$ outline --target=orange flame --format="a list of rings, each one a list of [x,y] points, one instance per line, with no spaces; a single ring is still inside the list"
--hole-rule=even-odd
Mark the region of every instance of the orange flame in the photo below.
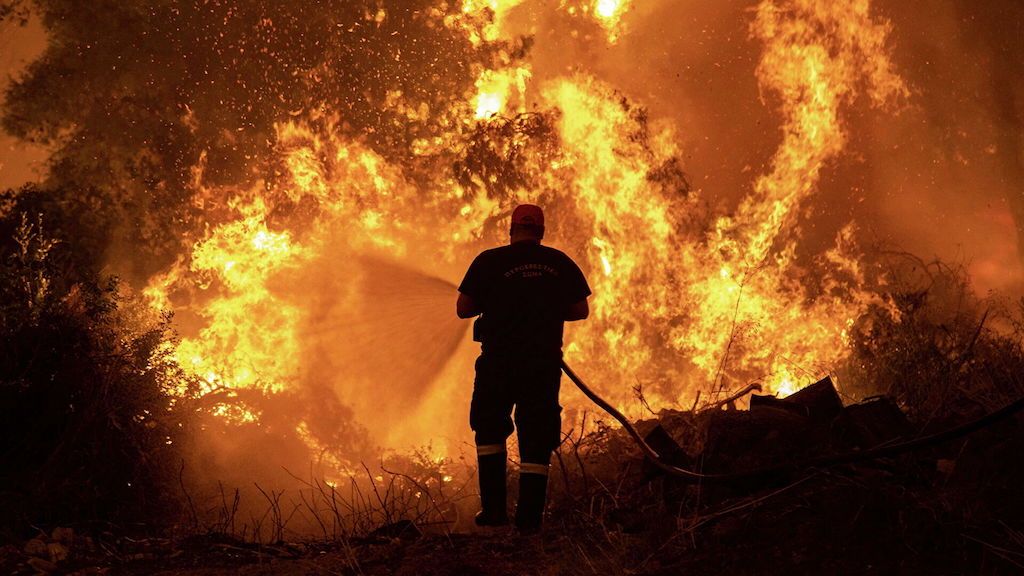
[[[337,123],[314,117],[277,126],[277,141],[287,172],[272,194],[260,186],[248,191],[219,191],[236,198],[228,205],[233,217],[212,229],[175,267],[151,282],[148,294],[155,307],[170,308],[180,291],[194,294],[186,306],[198,316],[199,329],[174,350],[181,366],[204,379],[210,389],[258,387],[271,393],[297,385],[311,351],[305,332],[327,310],[357,311],[369,306],[359,288],[365,271],[353,262],[362,254],[377,254],[455,280],[479,248],[503,241],[510,207],[523,200],[544,202],[554,218],[549,240],[580,259],[593,287],[592,319],[568,329],[567,357],[618,386],[603,392],[625,403],[636,380],[646,383],[649,402],[672,404],[685,401],[702,388],[718,389],[758,378],[771,390],[785,395],[814,380],[848,355],[847,329],[876,296],[861,289],[864,274],[858,266],[852,225],[838,232],[835,248],[819,258],[824,272],[815,286],[796,261],[800,204],[814,192],[822,171],[843,151],[846,140],[842,111],[863,91],[880,107],[907,94],[885,53],[888,25],[872,18],[867,0],[840,5],[819,0],[764,0],[757,9],[751,32],[765,44],[757,74],[763,92],[779,104],[783,135],[769,172],[757,177],[748,196],[731,215],[720,215],[702,228],[694,221],[701,199],[681,185],[676,135],[669,124],[649,120],[641,109],[631,107],[611,88],[584,73],[532,83],[529,65],[482,71],[467,101],[452,104],[465,120],[445,142],[419,142],[414,153],[425,156],[459,148],[464,131],[524,110],[527,99],[551,121],[555,147],[515,143],[515,156],[532,179],[507,189],[476,175],[470,184],[440,172],[433,182],[414,184],[384,158],[334,129]],[[388,425],[392,441],[399,444],[435,428],[436,413],[450,411],[452,390],[467,388],[468,374],[441,371],[416,407]],[[489,9],[488,28],[460,23],[477,41],[499,37],[503,14],[520,3],[467,0],[462,11],[470,17]],[[339,375],[354,382],[343,390],[358,413],[380,415],[380,395],[353,374]],[[323,288],[291,284],[333,267],[344,270],[345,280],[330,284],[330,304],[321,304]],[[596,0],[592,13],[607,21],[610,42],[629,1]],[[275,201],[308,208],[304,217],[280,220]],[[304,421],[296,430],[312,446],[317,445],[316,432]]]
[[[605,29],[608,36],[608,41],[614,44],[619,38],[621,34],[621,19],[624,13],[628,10],[629,0],[596,0],[593,7],[593,10],[599,24]]]

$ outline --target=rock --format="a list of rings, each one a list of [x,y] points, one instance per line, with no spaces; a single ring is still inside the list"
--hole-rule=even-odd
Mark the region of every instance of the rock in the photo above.
[[[688,467],[692,466],[692,460],[669,433],[658,423],[643,437],[646,443],[657,452],[663,462],[680,467]],[[661,470],[644,458],[643,473],[645,478],[649,479],[661,474]]]
[[[51,573],[57,571],[57,565],[45,559],[35,557],[28,560],[28,564],[39,573]]]
[[[26,555],[37,557],[49,557],[49,552],[48,547],[45,541],[40,536],[29,541],[25,544],[24,551]]]
[[[417,526],[410,520],[401,520],[380,527],[376,529],[369,534],[370,537],[410,540],[421,537],[421,532]]]
[[[783,410],[809,419],[813,424],[824,425],[829,423],[841,413],[843,405],[831,379],[827,377],[785,398],[762,395],[752,395],[750,401],[750,412],[756,412],[768,409]]]
[[[47,544],[48,552],[50,560],[55,563],[59,563],[67,559],[70,550],[63,544],[59,542],[52,542]]]
[[[690,463],[690,459],[685,452],[666,430],[658,423],[644,438],[645,442],[658,453],[662,461],[676,465],[686,465]]]
[[[807,408],[801,405],[790,402],[786,399],[781,399],[774,396],[753,394],[750,398],[750,412],[759,413],[766,410],[780,410],[805,418],[809,416]]]
[[[687,469],[694,467],[694,461],[661,424],[656,424],[644,437],[645,442],[656,451],[664,463]],[[645,480],[652,480],[659,476],[664,476],[662,487],[664,503],[670,508],[677,508],[684,497],[688,486],[687,482],[666,473],[652,463],[648,459],[643,458],[642,473]],[[615,521],[622,525],[624,532],[631,533],[641,529],[636,522],[626,519]]]
[[[61,543],[67,546],[72,546],[74,539],[74,528],[57,527],[53,529],[51,536],[51,540]]]
[[[830,422],[839,415],[843,408],[842,402],[830,377],[825,378],[809,386],[798,391],[784,399],[788,403],[799,405],[806,408],[808,417],[817,422],[821,423]]]
[[[809,420],[790,410],[762,406],[759,410],[743,411],[717,411],[710,414],[701,461],[704,472],[713,473],[741,472],[774,465],[800,458],[816,449],[821,440],[821,435],[812,433]]]
[[[874,447],[901,437],[905,437],[913,434],[913,428],[906,416],[892,400],[886,397],[877,397],[864,402],[846,407],[835,421],[834,432],[838,444],[866,449]]]

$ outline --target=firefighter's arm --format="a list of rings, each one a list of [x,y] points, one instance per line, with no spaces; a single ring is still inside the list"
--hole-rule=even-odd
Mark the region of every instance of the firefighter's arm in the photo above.
[[[569,306],[565,320],[568,321],[573,321],[586,319],[589,315],[589,306],[586,298],[585,298]]]
[[[460,293],[457,302],[456,310],[459,318],[467,319],[478,315],[482,312],[478,308],[476,302],[468,295],[464,293]]]

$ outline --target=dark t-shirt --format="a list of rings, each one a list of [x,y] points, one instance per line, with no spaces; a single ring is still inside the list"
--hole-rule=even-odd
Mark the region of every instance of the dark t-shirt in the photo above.
[[[569,306],[586,298],[591,292],[579,267],[567,256],[559,250],[531,242],[518,242],[513,244],[484,251],[471,264],[459,288],[460,292],[468,295],[482,312],[474,329],[485,353],[561,353],[563,326]]]

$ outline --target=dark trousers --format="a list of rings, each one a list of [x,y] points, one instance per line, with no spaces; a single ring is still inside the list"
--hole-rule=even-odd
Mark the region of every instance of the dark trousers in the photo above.
[[[551,453],[561,442],[560,423],[561,407],[558,402],[561,373],[560,354],[504,354],[484,353],[476,360],[476,374],[470,412],[470,424],[475,433],[477,446],[502,445],[514,430],[518,433],[519,449],[522,462],[548,465]]]

